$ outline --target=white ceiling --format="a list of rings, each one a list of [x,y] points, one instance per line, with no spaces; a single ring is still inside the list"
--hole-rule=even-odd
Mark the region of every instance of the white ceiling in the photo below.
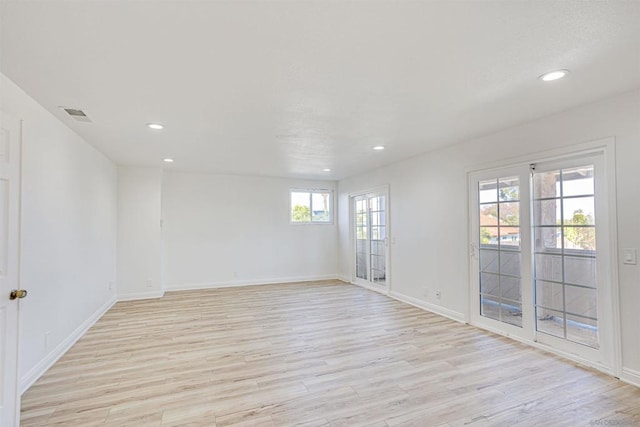
[[[12,1],[2,0],[1,71],[44,106],[118,164],[167,167],[176,170],[337,179],[387,164],[413,155],[489,133],[594,100],[640,87],[640,1],[585,2],[581,1],[369,1]],[[58,109],[58,105],[84,109],[94,122],[90,124],[75,122]],[[561,68],[571,69],[570,77],[549,84],[536,79],[542,73]],[[147,122],[161,122],[167,127],[159,132],[145,128]],[[382,143],[388,149],[375,153],[371,147]],[[176,159],[170,167],[162,163],[164,156]]]

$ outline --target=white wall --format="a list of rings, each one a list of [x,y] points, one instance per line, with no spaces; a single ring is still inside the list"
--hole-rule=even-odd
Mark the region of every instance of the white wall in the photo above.
[[[0,109],[24,120],[22,230],[22,287],[29,290],[29,297],[21,302],[21,389],[37,377],[114,302],[115,290],[109,288],[116,280],[116,239],[118,235],[118,294],[124,298],[163,293],[163,276],[167,289],[303,280],[351,275],[349,235],[348,194],[389,184],[391,198],[391,278],[393,291],[432,304],[439,304],[451,313],[464,317],[468,310],[466,170],[472,166],[606,137],[616,136],[618,247],[640,247],[640,170],[640,91],[635,91],[417,157],[339,182],[338,225],[290,225],[288,218],[290,188],[335,188],[335,183],[245,176],[164,172],[158,169],[119,168],[114,165],[1,74]],[[640,381],[640,337],[635,330],[640,320],[640,267],[619,264],[624,372]],[[442,301],[423,297],[425,288],[442,290]],[[165,230],[159,229],[162,216]]]
[[[161,207],[162,175],[162,169],[155,168],[118,167],[118,210],[117,267],[117,294],[119,300],[158,297],[163,294],[162,271]]]
[[[116,210],[116,170],[114,164],[48,112],[3,75],[0,75],[1,94],[0,99],[2,111],[23,120],[22,199],[21,286],[29,292],[28,297],[20,302],[20,390],[34,380],[103,312],[115,301],[113,286],[115,278]]]
[[[612,136],[616,139],[617,163],[617,204],[618,240],[620,248],[640,247],[640,168],[640,90],[574,109],[451,147],[419,156],[361,175],[339,181],[340,223],[340,272],[345,277],[351,277],[349,234],[348,194],[386,184],[390,185],[391,234],[397,242],[391,246],[391,278],[393,291],[432,304],[440,304],[444,309],[463,317],[468,313],[468,237],[466,169],[478,165],[515,157]],[[640,298],[640,270],[638,266],[622,265],[620,258],[619,273],[623,347],[623,365],[629,377],[640,374],[640,336],[637,332],[640,316],[638,305]],[[434,297],[434,289],[442,289],[442,299],[439,303]],[[423,297],[425,288],[430,288],[430,297]],[[639,376],[632,380],[640,381]]]
[[[306,280],[335,277],[337,272],[337,225],[290,225],[289,220],[289,188],[335,188],[335,182],[301,181],[263,177],[165,172],[163,192],[163,217],[166,254],[166,289],[171,289],[254,283]]]

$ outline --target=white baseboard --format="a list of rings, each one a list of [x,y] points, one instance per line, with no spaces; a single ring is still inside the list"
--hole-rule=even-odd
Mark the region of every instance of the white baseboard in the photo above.
[[[504,331],[484,325],[478,324],[471,322],[470,325],[483,330],[503,336],[549,353],[557,355],[565,359],[570,360],[584,366],[592,368],[611,376],[615,376],[610,368],[602,364],[588,360],[575,354],[564,351],[539,342],[526,339],[506,333]]]
[[[350,281],[347,281],[347,283],[367,289],[384,295],[389,296],[389,293],[386,287],[378,285],[371,285],[366,283]]]
[[[640,371],[633,370],[628,368],[622,368],[622,373],[620,376],[620,380],[640,388]]]
[[[337,274],[330,274],[328,275],[304,276],[264,279],[242,280],[236,280],[221,282],[192,283],[167,285],[165,289],[167,291],[189,290],[208,289],[234,287],[251,286],[288,283],[304,282],[326,280],[341,280]]]
[[[33,385],[44,373],[68,351],[86,332],[90,328],[116,303],[116,299],[113,295],[108,301],[95,312],[77,328],[62,342],[55,348],[43,359],[20,379],[19,387],[20,396]]]
[[[390,291],[389,296],[395,299],[422,309],[442,316],[461,323],[466,323],[465,314],[440,306],[420,300],[419,299],[402,294],[395,291]]]
[[[343,277],[339,279],[349,283],[376,292],[381,293],[399,301],[416,307],[448,318],[463,323],[467,323],[464,314],[436,305],[414,298],[392,290],[387,292],[386,288],[371,286],[361,283],[350,281]]]
[[[160,298],[164,295],[164,291],[160,290],[154,290],[152,291],[118,294],[117,299],[119,301],[125,301],[136,300],[149,299]]]
[[[572,360],[585,366],[591,367],[609,375],[613,375],[610,368],[600,364],[594,363],[570,353],[565,352],[540,343],[523,339],[483,325],[478,325],[471,323],[472,326],[477,327],[499,335],[503,335],[515,340],[550,353],[556,354],[568,360]],[[395,291],[389,291],[388,296],[400,301],[439,315],[443,316],[458,322],[467,323],[466,316],[461,313],[439,306],[399,293]],[[630,384],[640,387],[640,372],[632,370],[624,367],[620,379]],[[349,282],[349,283],[369,289],[368,287],[357,283]],[[372,289],[375,291],[381,291],[377,289]]]

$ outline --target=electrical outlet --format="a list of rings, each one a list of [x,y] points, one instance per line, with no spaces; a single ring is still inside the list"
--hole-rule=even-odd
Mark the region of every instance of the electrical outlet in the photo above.
[[[147,279],[146,284],[147,288],[151,288],[152,286],[152,279]]]
[[[439,290],[438,289],[435,293],[435,295],[437,300],[441,300],[441,291]]]
[[[114,283],[115,282],[111,281],[109,283],[109,290],[112,291],[113,291],[114,287]]]

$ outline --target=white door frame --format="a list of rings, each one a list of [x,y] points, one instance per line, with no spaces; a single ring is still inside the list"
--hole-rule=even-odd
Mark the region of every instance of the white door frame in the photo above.
[[[2,263],[4,267],[0,284],[0,313],[3,330],[0,330],[0,339],[4,342],[4,346],[0,348],[0,358],[3,362],[0,368],[0,398],[0,425],[7,426],[19,426],[20,408],[20,394],[18,390],[19,360],[18,356],[19,346],[19,319],[20,299],[10,300],[9,295],[12,289],[20,290],[20,215],[21,193],[22,121],[1,111],[0,120],[2,131],[9,130],[9,147],[0,147],[2,166],[2,176],[10,181],[6,191],[6,202],[7,209],[4,213],[6,230],[4,232],[6,240],[0,243],[6,245]]]
[[[527,201],[530,197],[529,178],[528,167],[518,166],[510,166],[502,168],[495,168],[468,174],[469,201],[470,209],[469,221],[470,227],[469,241],[472,249],[470,259],[470,293],[469,298],[470,304],[469,317],[471,324],[490,330],[495,331],[523,340],[534,340],[533,303],[531,287],[531,266],[527,261],[531,256],[531,233],[530,228],[522,225],[530,223],[530,214]],[[519,198],[520,204],[519,215],[521,267],[521,297],[522,327],[513,325],[480,315],[479,311],[480,303],[480,285],[479,281],[480,271],[479,261],[481,247],[478,230],[480,229],[478,209],[479,204],[477,182],[481,181],[515,176],[519,178]]]
[[[349,228],[350,250],[350,283],[378,292],[388,295],[391,291],[392,287],[391,282],[391,267],[390,263],[391,231],[390,196],[389,185],[385,185],[366,190],[353,192],[348,194],[349,206]],[[369,196],[372,195],[381,195],[385,196],[386,241],[385,250],[385,286],[377,285],[371,282],[360,279],[356,277],[357,272],[355,268],[356,260],[356,247],[355,218],[354,201],[356,197],[363,196]]]
[[[608,255],[606,277],[610,286],[610,299],[607,303],[610,308],[611,314],[609,328],[611,346],[610,350],[609,365],[605,366],[580,357],[570,352],[538,342],[534,339],[521,338],[517,336],[512,337],[517,340],[592,367],[619,378],[622,373],[622,347],[620,329],[621,320],[618,273],[618,253],[616,195],[615,137],[609,137],[564,147],[561,141],[557,144],[560,148],[531,154],[501,161],[495,161],[466,168],[469,183],[471,174],[493,169],[498,170],[509,167],[528,166],[533,163],[553,162],[591,154],[599,154],[603,155],[604,174],[606,182],[606,191],[598,197],[605,197],[608,214],[607,222],[602,221],[600,227],[607,229],[608,235],[607,249]],[[467,198],[469,261],[468,267],[469,277],[469,296],[467,314],[467,319],[472,319],[472,313],[476,308],[473,301],[474,295],[473,285],[474,263],[478,261],[473,256],[473,237],[474,231],[471,221],[477,207],[471,204],[469,196]],[[471,324],[503,335],[510,336],[508,332],[481,325],[471,320]],[[468,186],[468,192],[476,191]]]

